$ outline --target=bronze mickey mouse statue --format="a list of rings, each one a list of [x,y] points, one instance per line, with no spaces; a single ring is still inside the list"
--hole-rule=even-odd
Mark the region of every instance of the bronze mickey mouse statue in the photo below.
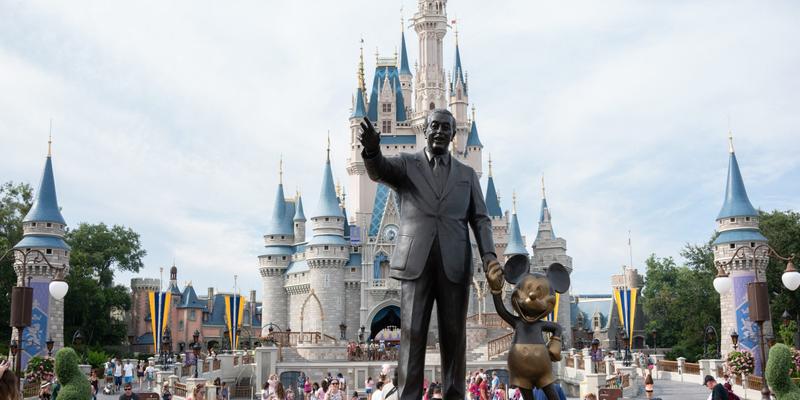
[[[533,387],[541,389],[549,400],[558,400],[551,363],[561,360],[561,342],[562,328],[558,323],[543,320],[555,307],[555,292],[564,293],[569,289],[570,283],[569,273],[563,265],[556,263],[550,265],[545,275],[537,273],[530,273],[528,258],[524,255],[517,255],[510,258],[502,268],[497,264],[490,266],[486,273],[496,310],[503,319],[514,328],[514,335],[508,358],[508,366],[510,374],[510,384],[520,387],[524,400],[534,400]],[[516,284],[511,300],[514,310],[518,315],[514,315],[507,310],[503,302],[502,293],[504,276],[507,283]],[[546,344],[542,332],[550,332],[551,336]]]

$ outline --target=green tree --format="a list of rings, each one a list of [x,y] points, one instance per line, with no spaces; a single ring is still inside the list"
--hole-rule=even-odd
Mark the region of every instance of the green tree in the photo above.
[[[0,185],[0,257],[22,239],[22,220],[32,206],[32,189],[28,184],[8,182]],[[13,269],[13,255],[9,255],[0,262],[0,316],[10,316],[10,295],[11,289],[16,283],[16,275]],[[10,340],[11,330],[8,319],[4,317],[0,319],[0,353],[6,353],[7,345]]]
[[[687,245],[681,255],[687,259],[687,265],[678,266],[671,257],[661,258],[652,255],[646,260],[647,270],[642,296],[643,311],[648,321],[646,327],[647,331],[657,330],[658,342],[659,346],[672,347],[676,356],[683,356],[692,361],[701,357],[706,350],[703,346],[706,327],[711,325],[719,332],[719,295],[714,291],[712,283],[714,274],[710,270],[713,266],[713,256],[709,245],[699,246]],[[718,338],[708,337],[708,351],[715,351]]]
[[[775,211],[769,212],[761,212],[759,227],[761,231],[768,239],[770,246],[783,256],[794,254],[800,255],[800,213],[792,211]],[[780,332],[781,317],[784,311],[788,311],[796,319],[800,313],[800,300],[796,292],[790,291],[784,287],[781,279],[786,263],[772,258],[767,268],[767,280],[770,293],[771,314],[774,332]],[[795,259],[795,265],[800,264],[800,259]]]
[[[114,285],[114,271],[125,271],[138,272],[143,266],[142,259],[147,253],[141,246],[139,235],[129,228],[116,225],[109,227],[103,223],[97,224],[81,223],[77,228],[67,233],[66,240],[71,247],[70,264],[70,273],[67,278],[70,288],[65,300],[65,336],[70,339],[76,330],[80,329],[87,345],[119,345],[126,336],[125,322],[112,319],[111,310],[129,310],[131,303],[130,296],[126,287],[121,285]]]

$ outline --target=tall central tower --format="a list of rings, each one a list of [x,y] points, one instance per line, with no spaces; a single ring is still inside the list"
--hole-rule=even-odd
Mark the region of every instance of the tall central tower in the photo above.
[[[417,93],[416,97],[415,110],[419,112],[436,108],[447,108],[446,93],[446,80],[443,65],[443,39],[447,31],[446,0],[419,0],[418,12],[413,17],[414,27],[419,39],[419,52],[418,65],[416,73],[416,87]]]

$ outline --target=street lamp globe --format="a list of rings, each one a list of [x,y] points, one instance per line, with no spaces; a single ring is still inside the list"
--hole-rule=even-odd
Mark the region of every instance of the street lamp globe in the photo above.
[[[714,289],[720,294],[724,294],[730,291],[732,287],[732,280],[729,276],[725,275],[725,276],[718,275],[713,282]]]
[[[792,291],[796,290],[800,285],[800,273],[795,268],[791,259],[787,264],[785,271],[782,276],[782,282],[786,288]]]
[[[52,297],[57,300],[62,300],[66,295],[69,287],[67,282],[62,279],[57,278],[51,281],[49,285],[49,291]]]

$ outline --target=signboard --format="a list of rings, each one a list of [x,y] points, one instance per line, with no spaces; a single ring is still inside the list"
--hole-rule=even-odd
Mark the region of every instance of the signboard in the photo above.
[[[622,398],[623,394],[622,389],[616,389],[604,388],[599,390],[599,400],[617,400]]]

